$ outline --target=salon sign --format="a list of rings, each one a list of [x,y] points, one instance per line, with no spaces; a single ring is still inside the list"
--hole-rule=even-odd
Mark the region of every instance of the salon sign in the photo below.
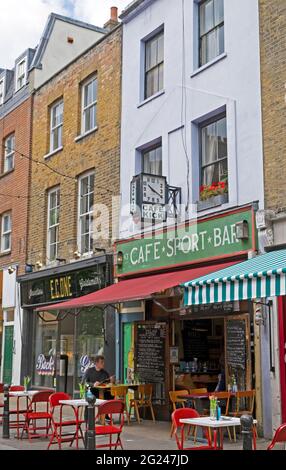
[[[165,268],[187,265],[198,262],[212,260],[240,254],[256,249],[256,230],[254,220],[254,211],[252,207],[248,207],[234,211],[223,215],[200,220],[176,228],[171,227],[166,230],[153,233],[140,238],[136,238],[118,242],[116,246],[117,253],[122,253],[123,265],[116,267],[118,276]],[[243,221],[247,222],[249,231],[249,237],[245,239],[237,239],[236,232],[236,224]]]
[[[54,376],[55,370],[55,360],[53,356],[45,356],[44,354],[40,354],[37,359],[36,364],[36,371],[38,375],[47,376]]]

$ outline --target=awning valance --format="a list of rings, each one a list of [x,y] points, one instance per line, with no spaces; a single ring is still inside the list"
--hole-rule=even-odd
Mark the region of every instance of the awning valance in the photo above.
[[[142,277],[121,281],[103,289],[81,297],[64,302],[36,309],[36,311],[41,311],[45,310],[49,311],[75,309],[100,305],[108,305],[137,300],[146,299],[150,298],[154,294],[160,292],[172,287],[180,285],[188,280],[211,273],[220,267],[226,267],[232,265],[233,261],[228,263],[217,265],[211,265],[180,271],[174,271],[174,272]]]
[[[208,304],[232,301],[248,300],[278,296],[286,294],[286,250],[279,250],[270,252],[216,272],[211,275],[204,275],[188,282],[184,283],[185,291],[185,305],[195,305]]]

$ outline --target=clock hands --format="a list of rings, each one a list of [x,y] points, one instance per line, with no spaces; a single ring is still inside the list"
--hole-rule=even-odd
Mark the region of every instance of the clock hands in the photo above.
[[[157,192],[149,183],[148,186],[155,194],[157,194],[161,199],[162,195]]]

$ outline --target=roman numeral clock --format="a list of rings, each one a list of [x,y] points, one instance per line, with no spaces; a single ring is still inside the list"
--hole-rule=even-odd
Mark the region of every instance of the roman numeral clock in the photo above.
[[[168,187],[166,177],[142,173],[134,177],[131,183],[130,206],[130,211],[133,216],[140,215],[142,222],[165,222],[167,218],[167,205]]]

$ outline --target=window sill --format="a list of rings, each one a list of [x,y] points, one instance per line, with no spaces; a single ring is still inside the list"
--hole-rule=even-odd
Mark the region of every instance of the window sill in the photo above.
[[[4,178],[4,177],[9,175],[10,174],[14,172],[15,168],[11,168],[13,169],[7,171],[0,174],[0,179]]]
[[[137,105],[137,108],[141,108],[142,107],[148,103],[163,95],[164,93],[165,95],[165,90],[162,90],[148,98],[141,102]]]
[[[98,130],[98,127],[96,127],[92,129],[83,134],[80,135],[75,138],[75,142],[78,142],[85,138],[94,133]]]
[[[197,212],[202,212],[221,206],[228,203],[229,201],[229,197],[227,193],[225,194],[219,195],[211,197],[209,199],[202,201],[198,201],[197,204]]]
[[[11,250],[7,250],[9,251],[1,252],[0,253],[0,258],[1,258],[11,255]]]
[[[63,148],[65,147],[62,146],[57,149],[51,152],[44,156],[45,161],[47,159],[48,159],[53,156],[62,151],[63,151]]]
[[[191,78],[192,78],[199,74],[205,70],[212,66],[218,62],[219,62],[225,58],[227,57],[227,53],[224,53],[218,56],[214,59],[206,64],[197,69],[191,74]]]

